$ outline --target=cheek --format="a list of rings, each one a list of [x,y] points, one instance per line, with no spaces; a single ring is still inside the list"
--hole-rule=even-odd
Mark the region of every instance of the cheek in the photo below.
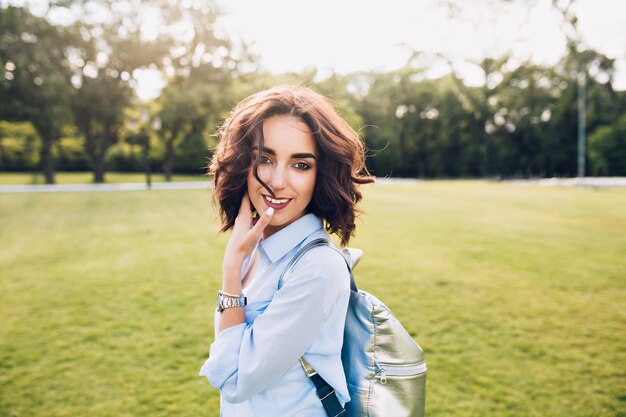
[[[248,174],[247,178],[248,186],[251,187],[256,187],[261,186],[261,184],[256,178],[254,175],[254,169],[251,167]],[[267,167],[261,166],[260,165],[257,169],[257,173],[259,177],[261,180],[266,182],[267,176]]]
[[[267,183],[271,177],[271,167],[267,165],[263,165],[258,167],[258,174],[261,179],[262,180]]]
[[[316,179],[316,174],[314,171],[309,174],[303,175],[299,178],[298,184],[298,188],[302,195],[312,196],[315,187]]]
[[[253,208],[258,208],[257,205],[260,204],[257,200],[260,198],[259,193],[260,184],[253,175],[252,170],[249,171],[247,178],[247,191],[251,201],[255,207]]]
[[[271,168],[266,165],[261,165],[257,168],[257,172],[258,176],[263,182],[268,183],[269,180],[271,176],[270,173],[270,169]],[[261,185],[259,181],[254,177],[254,173],[252,169],[251,169],[249,174],[248,177],[248,181],[258,185]]]

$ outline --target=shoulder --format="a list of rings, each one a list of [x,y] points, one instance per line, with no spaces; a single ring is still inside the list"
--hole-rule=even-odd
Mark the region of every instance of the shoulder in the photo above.
[[[337,249],[327,245],[320,245],[312,248],[302,255],[293,267],[294,274],[299,275],[301,274],[312,275],[325,280],[329,280],[335,282],[347,281],[341,278],[349,279],[349,270],[345,258]]]
[[[339,253],[337,249],[325,245],[323,246],[318,246],[308,250],[302,257],[303,263],[316,264],[320,267],[328,266],[331,267],[340,267],[347,270],[347,265],[343,255]]]

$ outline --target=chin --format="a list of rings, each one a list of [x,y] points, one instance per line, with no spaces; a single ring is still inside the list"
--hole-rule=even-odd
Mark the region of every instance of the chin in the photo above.
[[[269,225],[275,226],[279,226],[285,223],[287,223],[283,220],[278,218],[277,219],[276,212],[270,221]]]

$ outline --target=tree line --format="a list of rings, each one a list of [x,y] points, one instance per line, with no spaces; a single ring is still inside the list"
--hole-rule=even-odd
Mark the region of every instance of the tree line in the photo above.
[[[586,175],[626,175],[626,93],[613,88],[615,62],[597,51],[579,48],[573,41],[557,66],[545,67],[528,62],[512,66],[512,57],[487,58],[475,63],[484,79],[481,87],[467,86],[450,61],[450,73],[437,79],[427,78],[428,67],[419,51],[400,70],[384,72],[357,72],[345,75],[333,74],[323,76],[314,69],[300,73],[274,74],[264,71],[245,45],[233,42],[215,26],[220,11],[206,2],[177,2],[154,0],[127,7],[134,2],[50,2],[45,13],[35,14],[25,7],[0,6],[0,171],[42,170],[48,183],[54,183],[54,171],[92,170],[94,182],[104,182],[106,171],[143,171],[147,164],[170,180],[174,173],[203,173],[215,145],[215,128],[237,101],[256,91],[278,84],[306,85],[334,100],[340,112],[364,138],[368,149],[367,167],[376,175],[425,178],[574,176],[577,171],[577,95],[582,85],[585,89]],[[167,83],[159,97],[148,102],[140,101],[133,90],[142,71],[146,69],[161,72]]]

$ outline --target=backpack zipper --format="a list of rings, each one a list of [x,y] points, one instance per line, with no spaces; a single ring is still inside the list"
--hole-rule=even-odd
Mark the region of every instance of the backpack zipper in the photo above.
[[[423,361],[422,363],[413,365],[404,366],[400,365],[376,364],[379,369],[376,373],[375,376],[379,375],[380,380],[381,384],[386,384],[387,380],[387,376],[405,376],[418,375],[427,371],[426,365]]]

